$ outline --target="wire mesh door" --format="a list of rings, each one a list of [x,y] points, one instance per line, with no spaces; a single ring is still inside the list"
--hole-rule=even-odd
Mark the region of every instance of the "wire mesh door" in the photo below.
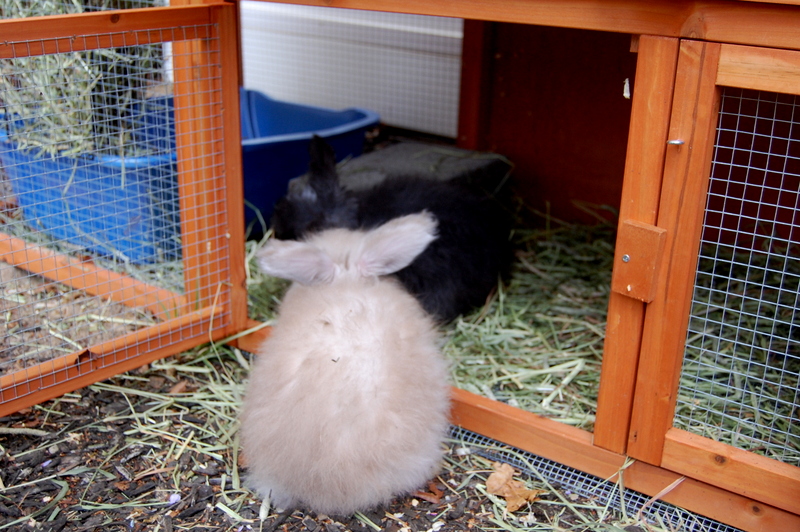
[[[0,412],[9,412],[243,328],[242,235],[238,115],[224,116],[225,107],[238,109],[234,5],[133,10],[110,15],[102,13],[3,21],[5,42],[2,46],[0,149],[2,208],[0,223],[0,309],[3,316],[0,343]]]
[[[797,96],[725,87],[723,91],[703,227],[674,426],[797,466],[800,460],[800,100]]]
[[[800,448],[798,376],[800,372],[800,158],[800,53],[684,40],[680,49],[657,226],[666,230],[665,253],[653,300],[647,307],[628,446],[628,455],[750,498],[752,502],[743,512],[756,530],[787,512],[800,515]],[[725,514],[722,507],[710,510]]]

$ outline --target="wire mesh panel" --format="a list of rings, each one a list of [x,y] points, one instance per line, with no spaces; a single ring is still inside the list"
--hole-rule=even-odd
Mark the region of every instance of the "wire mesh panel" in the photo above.
[[[616,510],[627,515],[633,515],[641,511],[644,517],[650,521],[663,523],[667,526],[655,528],[659,530],[674,530],[684,532],[740,532],[738,529],[690,512],[659,500],[655,500],[641,493],[623,487],[625,482],[600,478],[537,455],[517,449],[460,427],[451,427],[450,437],[459,442],[471,452],[485,457],[491,460],[507,463],[520,470],[522,474],[531,478],[545,479],[554,485],[568,488],[567,495],[574,493],[591,499],[597,503]],[[642,530],[637,526],[630,526],[629,530]]]
[[[683,367],[674,426],[794,465],[800,465],[800,97],[725,87],[722,94],[721,107]]]
[[[5,43],[0,74],[0,191],[2,195],[0,223],[0,408],[4,403],[159,349],[213,336],[210,330],[230,324],[231,281],[224,149],[219,28],[206,18],[205,24]]]
[[[170,5],[168,0],[64,0],[60,1],[54,0],[0,0],[0,18],[15,18],[64,14],[70,14],[117,9],[129,9]]]

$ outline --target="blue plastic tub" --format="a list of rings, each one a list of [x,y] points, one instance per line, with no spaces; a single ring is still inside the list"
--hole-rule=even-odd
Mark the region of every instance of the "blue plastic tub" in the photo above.
[[[34,150],[18,149],[6,132],[17,124],[10,120],[0,127],[0,159],[27,223],[33,228],[96,253],[142,263],[180,258],[180,235],[175,146],[173,102],[171,96],[147,100],[129,119],[133,137],[138,144],[156,154],[148,157],[78,156],[51,156]],[[365,130],[378,124],[379,118],[375,112],[354,108],[338,111],[277,101],[257,91],[241,89],[242,146],[246,223],[256,220],[256,208],[268,224],[275,202],[286,194],[288,180],[307,172],[309,159],[308,146],[313,133],[323,137],[334,147],[338,159],[362,154]]]
[[[4,130],[0,128],[0,159],[25,220],[32,229],[42,231],[55,238],[62,239],[96,253],[141,263],[175,259],[180,256],[177,189],[174,152],[149,157],[79,156],[52,156],[40,153],[35,149],[19,149]]]
[[[268,226],[275,202],[286,194],[288,181],[308,171],[309,155],[308,151],[311,138],[315,134],[325,139],[335,149],[337,161],[349,156],[357,156],[362,154],[365,132],[379,123],[379,115],[369,110],[353,108],[338,111],[322,108],[277,101],[257,91],[242,88],[240,93],[241,103],[242,147],[245,206],[245,222],[249,224],[257,219],[255,209],[259,210]],[[254,229],[257,233],[261,225],[256,223]]]

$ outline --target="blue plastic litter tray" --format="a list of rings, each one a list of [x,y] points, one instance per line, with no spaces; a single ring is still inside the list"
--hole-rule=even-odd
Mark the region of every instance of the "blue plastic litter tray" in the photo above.
[[[0,159],[25,221],[32,229],[44,232],[53,238],[65,240],[93,252],[139,263],[177,259],[180,255],[177,189],[174,152],[145,157],[85,156],[52,156],[33,149],[19,149],[16,143],[10,140],[6,131],[0,128]]]
[[[92,252],[138,263],[172,260],[180,257],[180,233],[175,144],[173,101],[171,97],[149,99],[133,112],[130,121],[134,141],[156,155],[143,157],[79,156],[48,155],[33,149],[20,149],[8,136],[17,123],[7,119],[0,129],[0,159],[27,224],[34,229],[82,247]],[[275,202],[286,193],[288,181],[307,172],[309,159],[308,148],[312,135],[316,134],[326,139],[335,149],[338,159],[362,154],[365,130],[379,124],[379,116],[374,112],[356,108],[337,111],[274,100],[257,91],[241,89],[242,146],[246,223],[255,221],[257,208],[268,225]]]
[[[288,181],[308,171],[309,157],[308,151],[311,138],[315,134],[325,139],[335,149],[337,161],[350,156],[354,157],[362,154],[365,131],[379,124],[380,118],[375,112],[359,108],[351,108],[338,111],[275,100],[260,92],[244,88],[240,90],[241,106],[242,148],[245,206],[245,221],[248,225],[257,218],[255,209],[259,210],[268,226],[275,202],[286,194]],[[254,229],[257,233],[260,227],[257,221]]]

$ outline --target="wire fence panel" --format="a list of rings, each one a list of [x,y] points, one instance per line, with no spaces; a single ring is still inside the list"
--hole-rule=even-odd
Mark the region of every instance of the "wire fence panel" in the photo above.
[[[698,264],[674,426],[794,465],[800,465],[800,98],[794,96],[724,87]]]
[[[0,18],[21,18],[26,17],[81,13],[99,11],[165,6],[169,5],[169,0],[76,0],[68,1],[46,0],[0,0]]]
[[[230,323],[230,264],[229,250],[221,236],[228,233],[225,163],[218,27],[211,24],[71,37],[66,50],[63,38],[4,44],[5,58],[0,61],[0,317],[0,404],[154,350],[193,339],[208,340],[212,322],[216,328]],[[197,249],[214,249],[198,265]],[[205,46],[172,46],[202,39]],[[193,88],[205,93],[192,95]]]

